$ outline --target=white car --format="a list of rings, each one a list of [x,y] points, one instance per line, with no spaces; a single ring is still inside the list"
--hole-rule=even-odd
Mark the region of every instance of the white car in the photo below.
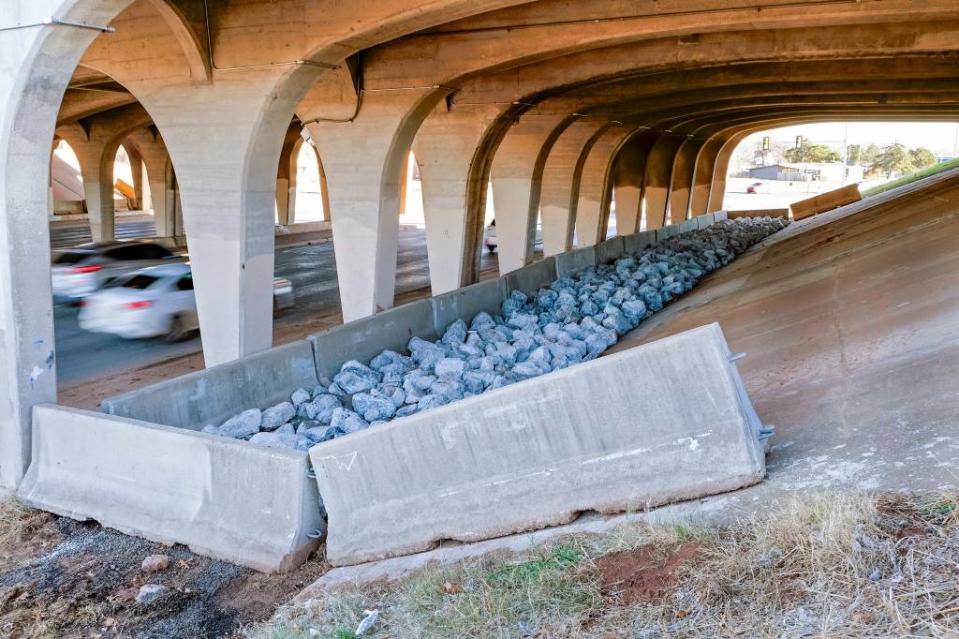
[[[180,341],[197,333],[199,326],[191,269],[188,264],[180,263],[147,268],[111,281],[101,290],[84,299],[79,316],[80,328],[93,332],[114,334],[127,339],[162,337],[171,342]],[[275,278],[274,283],[274,313],[293,305],[292,285],[287,279]]]
[[[122,277],[136,271],[152,266],[183,261],[182,257],[174,254],[164,247],[151,242],[131,241],[99,244],[91,244],[62,251],[57,255],[51,268],[52,287],[54,296],[72,300],[81,300],[99,290],[114,278]]]

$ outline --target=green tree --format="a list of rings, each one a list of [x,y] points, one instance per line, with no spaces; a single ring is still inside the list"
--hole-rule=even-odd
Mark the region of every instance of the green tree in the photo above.
[[[836,151],[824,144],[804,144],[800,149],[792,148],[785,152],[785,159],[789,162],[797,163],[802,162],[820,163],[841,161],[841,155]]]
[[[864,166],[870,166],[874,164],[881,153],[881,149],[874,143],[870,143],[864,147],[861,152],[861,159],[860,163]]]
[[[889,177],[895,174],[903,174],[911,172],[914,168],[912,155],[909,149],[904,145],[899,143],[895,143],[884,148],[876,159],[872,166],[873,170],[884,172]]]
[[[913,170],[925,168],[934,164],[938,161],[936,157],[929,149],[923,147],[919,147],[910,151],[911,161],[912,159]]]

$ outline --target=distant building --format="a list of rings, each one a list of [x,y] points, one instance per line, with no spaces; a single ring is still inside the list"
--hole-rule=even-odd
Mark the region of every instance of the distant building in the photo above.
[[[844,165],[840,163],[780,163],[757,167],[748,169],[748,177],[760,180],[798,181],[857,182],[863,179],[863,167],[856,165]]]

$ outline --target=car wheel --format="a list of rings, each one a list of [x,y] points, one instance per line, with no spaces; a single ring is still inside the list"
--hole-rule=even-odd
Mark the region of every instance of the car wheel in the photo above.
[[[175,315],[172,319],[169,331],[165,337],[165,341],[169,343],[174,343],[182,341],[189,335],[189,331],[185,326],[183,319],[179,315]]]

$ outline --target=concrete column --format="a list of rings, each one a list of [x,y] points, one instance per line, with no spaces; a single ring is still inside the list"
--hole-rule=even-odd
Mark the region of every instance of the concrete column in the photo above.
[[[602,131],[580,159],[581,169],[579,180],[580,185],[578,197],[576,227],[578,247],[593,246],[606,239],[612,186],[612,164],[620,147],[633,130],[620,126],[614,126]]]
[[[412,155],[409,155],[406,162],[402,163],[402,171],[399,182],[399,186],[400,190],[399,195],[399,217],[403,217],[406,212],[406,203],[408,192],[408,185],[410,177],[410,162],[414,161]]]
[[[661,137],[653,144],[647,161],[643,197],[643,205],[647,229],[657,229],[664,226],[667,209],[672,170],[676,152],[685,138],[677,136],[666,135]]]
[[[295,181],[291,188],[291,180],[286,178],[278,178],[276,182],[276,204],[277,216],[279,224],[285,226],[290,224],[291,199],[290,195],[291,189],[293,192],[293,198],[295,206]]]
[[[692,186],[698,154],[706,141],[698,139],[688,138],[680,144],[675,156],[670,182],[670,190],[668,202],[668,213],[671,223],[679,223],[684,221],[688,218]]]
[[[490,123],[498,111],[497,107],[457,107],[447,112],[442,105],[426,119],[417,134],[413,146],[414,154],[420,170],[432,294],[436,295],[472,283],[467,276],[469,262],[477,247],[466,247],[467,226],[477,221],[469,219],[468,202],[470,190],[477,187],[472,182],[471,167],[476,159],[477,149]]]
[[[53,313],[50,282],[50,262],[48,208],[50,169],[50,143],[54,135],[55,120],[67,83],[81,53],[96,36],[92,31],[51,26],[0,31],[0,117],[0,298],[0,494],[15,490],[30,460],[32,406],[36,404],[56,401],[56,378]],[[4,25],[37,23],[56,13],[62,3],[51,0],[38,0],[4,5]],[[99,15],[77,15],[76,20],[99,19]]]
[[[736,148],[746,134],[744,133],[730,138],[723,143],[717,153],[712,175],[712,181],[710,186],[707,213],[715,212],[722,209],[726,186],[726,178],[730,160]]]
[[[566,116],[542,114],[530,114],[522,118],[507,131],[496,151],[491,168],[493,203],[496,215],[499,269],[500,273],[504,274],[522,267],[531,261],[535,239],[536,224],[541,202],[543,169],[557,139],[574,120]]]
[[[99,168],[95,171],[83,171],[83,178],[86,204],[92,240],[96,242],[107,242],[115,239],[114,179],[113,170],[115,159],[115,148],[111,156],[109,147],[103,149],[99,162]],[[91,160],[88,165],[95,165]]]
[[[234,70],[217,75],[211,84],[198,84],[189,80],[153,88],[148,106],[175,166],[177,191],[166,201],[182,218],[190,255],[206,366],[212,366],[270,348],[273,332],[272,299],[274,268],[274,225],[277,169],[284,134],[302,94],[300,83],[315,82],[319,69],[298,69],[297,85],[287,81],[289,68],[268,66]]]
[[[130,161],[134,192],[135,194],[134,209],[142,211],[144,207],[143,184],[143,160],[139,153],[131,147],[125,146]]]
[[[580,158],[586,146],[603,125],[603,122],[583,119],[574,122],[559,136],[546,159],[543,171],[540,205],[544,250],[546,256],[571,250],[579,195],[579,186],[577,169]]]
[[[334,246],[340,248],[335,254],[343,317],[346,322],[368,316],[393,306],[394,299],[402,169],[419,125],[437,103],[450,92],[446,89],[412,89],[369,94],[364,97],[362,109],[353,122],[315,122],[308,125],[312,137],[322,144],[321,153],[329,188]]]
[[[294,119],[289,126],[285,135],[278,164],[276,186],[276,214],[279,225],[287,226],[294,223],[295,217],[296,194],[298,170],[298,159],[299,151],[304,141],[300,134],[302,127],[298,120]]]
[[[695,217],[706,214],[708,206],[713,173],[718,154],[724,141],[719,139],[710,139],[703,146],[697,159],[694,173],[690,206],[690,217]]]
[[[616,209],[617,235],[629,235],[639,231],[642,223],[642,192],[644,181],[646,162],[650,148],[657,138],[654,134],[640,133],[632,136],[623,144],[614,163],[614,198]]]

